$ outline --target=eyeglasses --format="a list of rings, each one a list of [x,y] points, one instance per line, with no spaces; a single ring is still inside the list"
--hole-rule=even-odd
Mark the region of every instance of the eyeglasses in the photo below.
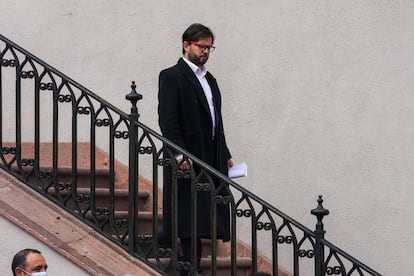
[[[205,51],[203,50],[208,50],[209,52],[213,52],[215,50],[215,46],[211,45],[204,45],[194,41],[189,41],[190,44],[198,46],[200,50]]]

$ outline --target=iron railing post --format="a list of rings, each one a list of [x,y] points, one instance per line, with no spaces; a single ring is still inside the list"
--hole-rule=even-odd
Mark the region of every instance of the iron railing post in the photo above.
[[[324,246],[322,242],[322,239],[324,239],[324,233],[325,235],[324,226],[322,222],[323,218],[323,217],[329,214],[329,210],[325,209],[322,205],[323,199],[322,200],[322,195],[319,195],[317,208],[311,210],[311,214],[315,215],[317,217],[317,221],[316,228],[314,232],[316,237],[315,250],[315,276],[320,276],[324,275],[324,258],[325,260],[324,251]]]
[[[138,100],[142,100],[142,95],[136,92],[136,88],[135,81],[132,81],[131,87],[132,89],[130,93],[126,95],[126,99],[131,102],[131,112],[129,115],[129,146],[129,188],[128,199],[129,203],[128,208],[128,247],[131,252],[137,252],[137,226],[138,204],[138,151],[137,147],[138,133],[138,127],[136,123],[138,121],[139,115],[138,110],[136,105]]]

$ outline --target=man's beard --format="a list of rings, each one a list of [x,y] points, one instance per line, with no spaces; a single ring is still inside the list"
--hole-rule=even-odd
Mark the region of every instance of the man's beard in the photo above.
[[[202,56],[197,56],[190,52],[189,53],[189,60],[193,63],[198,66],[202,66],[206,63],[208,59],[208,55],[206,54],[200,55]]]

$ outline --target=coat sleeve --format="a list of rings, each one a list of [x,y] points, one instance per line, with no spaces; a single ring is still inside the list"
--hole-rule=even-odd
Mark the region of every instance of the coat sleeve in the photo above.
[[[159,77],[158,105],[159,124],[162,135],[179,146],[184,147],[184,141],[183,141],[180,123],[179,91],[178,79],[173,71],[166,69],[168,70],[161,71]]]

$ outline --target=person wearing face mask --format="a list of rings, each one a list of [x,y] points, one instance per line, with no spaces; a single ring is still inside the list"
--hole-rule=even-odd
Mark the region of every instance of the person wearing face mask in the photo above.
[[[15,254],[12,263],[12,270],[14,276],[29,276],[27,275],[36,276],[48,276],[46,271],[48,267],[44,257],[42,256],[41,252],[35,249],[24,249]]]

